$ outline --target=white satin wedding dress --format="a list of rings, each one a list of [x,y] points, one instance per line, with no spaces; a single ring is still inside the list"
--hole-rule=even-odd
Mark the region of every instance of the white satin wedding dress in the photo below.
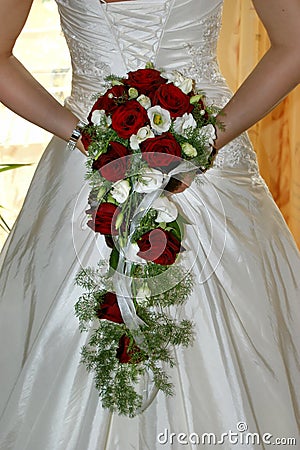
[[[81,265],[92,265],[107,252],[100,236],[96,250],[94,233],[84,225],[88,191],[85,180],[85,158],[79,151],[68,152],[62,140],[54,138],[44,153],[31,185],[23,208],[2,254],[0,321],[1,375],[0,420],[0,450],[135,450],[211,448],[210,444],[195,444],[203,433],[215,433],[221,449],[260,449],[271,448],[266,441],[243,443],[242,438],[247,433],[270,434],[269,443],[280,437],[299,439],[297,445],[279,445],[275,448],[300,448],[299,431],[300,379],[299,331],[300,327],[299,296],[300,257],[292,237],[264,182],[259,175],[255,154],[244,134],[220,150],[212,169],[197,178],[189,188],[175,199],[191,220],[185,240],[188,258],[196,277],[196,287],[181,314],[195,322],[196,340],[191,348],[175,351],[177,366],[170,371],[176,392],[175,396],[167,398],[159,392],[147,411],[131,420],[102,409],[91,376],[80,362],[80,350],[88,338],[86,333],[80,334],[73,307],[82,291],[74,285],[74,278]],[[222,0],[136,0],[107,4],[94,0],[57,0],[63,29],[71,52],[73,68],[73,88],[66,105],[80,117],[85,119],[92,103],[91,96],[98,92],[102,79],[111,73],[124,75],[128,71],[143,67],[149,60],[159,67],[179,70],[195,79],[198,87],[205,91],[209,102],[222,106],[229,100],[230,93],[218,69],[216,58],[216,47],[221,20]],[[237,445],[220,435],[231,431],[239,434]]]

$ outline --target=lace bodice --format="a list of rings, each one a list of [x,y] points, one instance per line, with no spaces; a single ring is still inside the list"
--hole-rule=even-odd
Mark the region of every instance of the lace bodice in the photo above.
[[[224,79],[219,70],[216,54],[217,44],[221,23],[221,17],[223,0],[135,0],[107,3],[103,0],[56,0],[58,4],[62,28],[70,50],[73,72],[71,96],[67,100],[67,106],[84,120],[93,102],[92,97],[104,88],[104,78],[110,74],[123,75],[129,71],[144,67],[150,60],[157,68],[176,69],[196,80],[197,88],[205,90],[208,101],[221,107],[227,102],[231,95]],[[244,162],[256,166],[254,153],[248,144],[247,159],[227,154],[225,147],[216,159],[215,165],[224,165],[227,161],[230,166]],[[242,138],[242,145],[244,149],[247,140]]]

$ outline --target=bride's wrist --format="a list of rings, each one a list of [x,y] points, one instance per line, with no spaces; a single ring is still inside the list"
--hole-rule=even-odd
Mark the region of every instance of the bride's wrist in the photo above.
[[[70,133],[67,139],[67,149],[72,151],[76,148],[80,150],[83,154],[87,156],[87,153],[81,140],[83,128],[85,127],[86,123],[78,119],[76,119],[76,123],[73,129]]]
[[[86,124],[83,121],[79,120],[74,128],[71,133],[67,143],[67,148],[70,150],[74,150],[77,146],[79,144],[83,129]]]

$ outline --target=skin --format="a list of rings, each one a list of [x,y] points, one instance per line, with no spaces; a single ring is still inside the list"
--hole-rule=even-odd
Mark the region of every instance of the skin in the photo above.
[[[253,0],[254,6],[270,37],[271,47],[223,110],[219,118],[225,126],[225,130],[218,129],[215,145],[218,150],[262,118],[278,104],[300,81],[300,0]],[[14,44],[25,23],[32,4],[32,0],[0,0],[0,101],[13,111],[50,132],[67,141],[78,121],[77,117],[57,102],[31,75],[13,55]],[[83,146],[79,140],[78,147],[84,154]]]

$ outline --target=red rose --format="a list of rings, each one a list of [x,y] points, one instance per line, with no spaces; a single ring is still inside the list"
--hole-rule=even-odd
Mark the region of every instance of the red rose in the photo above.
[[[81,136],[81,140],[86,151],[87,149],[88,151],[88,148],[92,141],[92,137],[87,133],[84,130]]]
[[[96,313],[98,318],[101,319],[106,319],[113,322],[118,323],[124,323],[119,307],[117,300],[116,294],[111,292],[108,292],[104,294],[103,299]]]
[[[180,251],[181,245],[180,241],[170,232],[159,227],[146,233],[137,241],[140,251],[136,254],[147,261],[151,261],[157,264],[164,265],[172,265],[175,261],[177,255]]]
[[[92,219],[88,221],[87,225],[96,232],[106,235],[117,235],[118,231],[115,227],[115,221],[118,214],[119,209],[115,204],[103,202],[99,206],[97,210],[88,210],[87,213],[92,213]]]
[[[129,159],[127,156],[130,154],[128,149],[122,144],[118,142],[112,141],[109,144],[107,152],[99,156],[98,159],[93,161],[92,168],[94,170],[98,170],[103,177],[110,181],[114,182],[123,179],[125,175],[128,168],[129,163]]]
[[[97,100],[93,106],[91,111],[88,117],[89,122],[91,122],[92,113],[96,110],[105,110],[106,114],[112,113],[118,107],[119,103],[128,99],[127,87],[121,85],[117,85],[107,90],[105,94],[100,96]]]
[[[148,117],[145,108],[141,106],[139,102],[135,100],[130,100],[124,104],[120,105],[114,112],[112,116],[112,128],[117,132],[120,137],[125,139],[129,138],[132,134],[136,134],[136,132],[148,122]]]
[[[139,94],[143,94],[148,95],[152,91],[157,89],[161,84],[165,84],[168,80],[160,76],[160,72],[154,69],[139,69],[128,73],[128,78],[122,80],[124,84],[128,85],[137,89]]]
[[[185,113],[189,113],[193,110],[193,106],[190,102],[190,97],[182,92],[179,88],[172,84],[166,84],[159,87],[154,94],[152,100],[153,105],[159,105],[163,108],[169,111],[172,118],[175,118],[181,116]]]
[[[119,341],[119,346],[117,350],[116,355],[119,360],[120,363],[130,363],[133,355],[140,352],[140,348],[135,344],[134,343],[131,347],[130,344],[131,341],[130,338],[124,334],[125,335],[122,335]],[[135,362],[138,362],[140,360],[135,359]],[[130,345],[130,350],[129,348]]]
[[[179,144],[171,133],[167,132],[152,138],[147,139],[140,144],[143,159],[147,162],[149,166],[153,168],[157,167],[164,168],[162,167],[168,168],[175,163],[180,161],[178,160],[181,156],[181,148]]]

